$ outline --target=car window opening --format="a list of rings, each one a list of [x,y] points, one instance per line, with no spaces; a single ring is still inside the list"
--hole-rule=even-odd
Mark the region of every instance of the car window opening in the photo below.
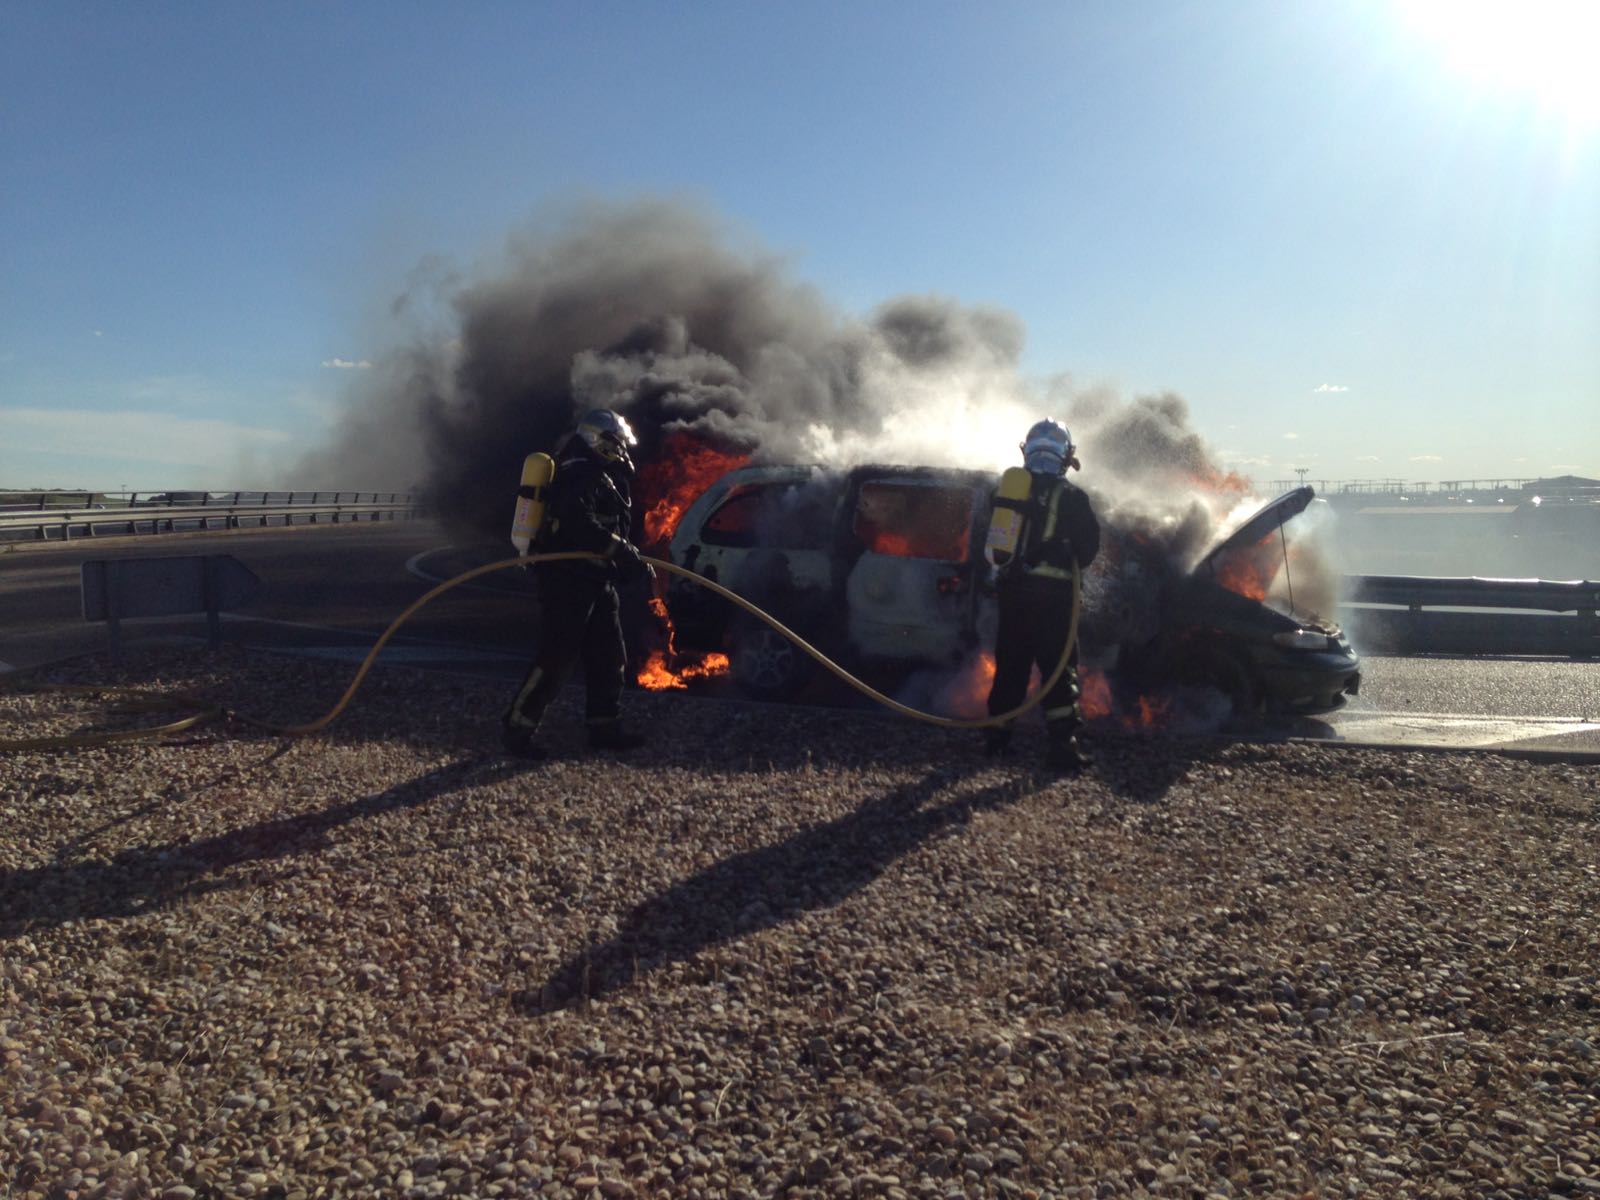
[[[870,482],[861,486],[851,531],[870,552],[882,555],[965,562],[969,553],[972,520],[973,492],[969,487],[941,487],[922,483]]]
[[[762,546],[798,549],[816,549],[824,547],[825,509],[815,490],[788,481],[743,485],[733,488],[723,503],[704,521],[701,538],[708,544],[741,548]]]

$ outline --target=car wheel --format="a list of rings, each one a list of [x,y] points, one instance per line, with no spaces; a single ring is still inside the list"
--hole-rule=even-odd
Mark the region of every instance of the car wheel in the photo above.
[[[738,623],[729,640],[730,672],[737,686],[748,695],[763,699],[789,699],[798,694],[810,680],[814,672],[814,661],[786,637],[762,622],[752,619]]]
[[[1223,695],[1232,706],[1234,717],[1253,713],[1260,704],[1260,692],[1244,667],[1233,655],[1217,650],[1196,650],[1183,655],[1169,672],[1171,679],[1180,685],[1213,689]]]

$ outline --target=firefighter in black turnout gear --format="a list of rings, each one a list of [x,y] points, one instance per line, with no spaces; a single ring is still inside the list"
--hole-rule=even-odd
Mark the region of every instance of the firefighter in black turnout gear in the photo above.
[[[1009,520],[1011,551],[995,550],[998,621],[995,649],[995,674],[987,706],[991,716],[1011,710],[1022,704],[1034,664],[1047,680],[1060,661],[1069,629],[1073,599],[1072,565],[1085,570],[1098,554],[1101,531],[1086,494],[1065,479],[1067,468],[1079,466],[1069,431],[1051,419],[1034,424],[1021,444],[1027,479],[1015,467],[1004,476],[996,500],[994,530]],[[1094,761],[1077,739],[1082,717],[1079,708],[1078,647],[1074,644],[1067,668],[1041,702],[1046,723],[1047,766],[1067,774],[1083,770]],[[985,751],[992,755],[1005,751],[1012,733],[1010,725],[985,729]],[[1020,526],[1007,511],[1020,514]]]
[[[586,728],[589,747],[624,751],[642,745],[643,737],[621,726],[620,709],[627,663],[617,584],[654,573],[629,539],[634,467],[628,450],[638,442],[626,419],[608,409],[585,413],[559,453],[553,479],[546,489],[546,510],[533,552],[590,551],[604,556],[600,559],[575,559],[536,564],[541,620],[538,652],[522,685],[502,720],[504,750],[519,757],[542,758],[548,752],[532,740],[548,707],[561,688],[573,665],[581,659],[586,675]]]

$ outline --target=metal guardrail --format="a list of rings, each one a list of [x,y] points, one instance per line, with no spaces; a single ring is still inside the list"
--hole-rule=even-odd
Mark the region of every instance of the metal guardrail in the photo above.
[[[1341,620],[1359,650],[1405,654],[1542,655],[1573,657],[1600,657],[1600,582],[1415,576],[1346,576]]]
[[[276,492],[216,494],[198,502],[174,503],[167,499],[147,500],[123,507],[58,507],[0,512],[0,543],[66,540],[81,537],[171,533],[184,529],[232,529],[254,526],[410,518],[416,514],[414,498],[402,493]]]

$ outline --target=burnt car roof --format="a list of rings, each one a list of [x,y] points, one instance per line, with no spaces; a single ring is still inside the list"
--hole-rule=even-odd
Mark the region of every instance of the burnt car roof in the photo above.
[[[1207,567],[1215,568],[1218,559],[1235,551],[1255,545],[1281,525],[1304,511],[1314,498],[1314,489],[1310,486],[1302,486],[1291,490],[1270,501],[1205,554],[1194,569],[1196,573]]]

